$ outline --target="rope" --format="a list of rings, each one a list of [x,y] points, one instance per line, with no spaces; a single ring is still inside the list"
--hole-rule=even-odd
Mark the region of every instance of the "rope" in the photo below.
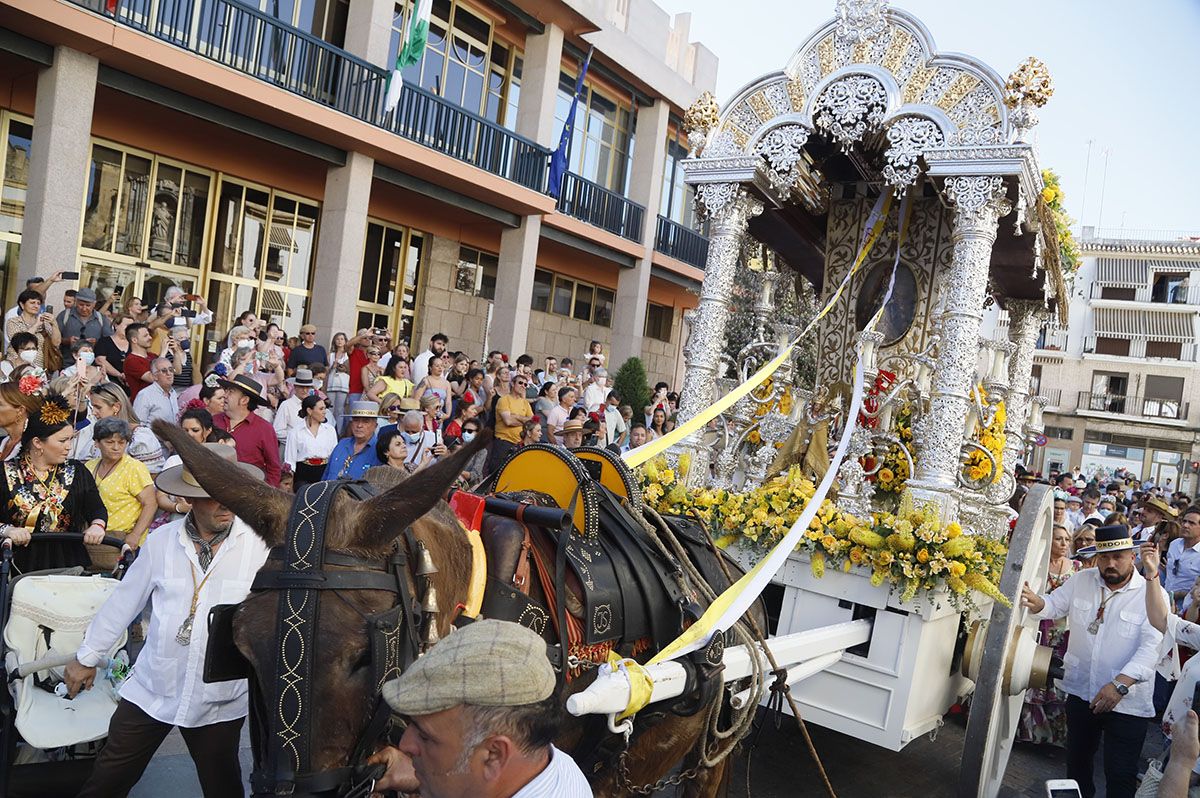
[[[801,732],[812,759],[817,769],[830,798],[836,798],[836,794],[806,726],[795,700],[784,681],[780,691],[785,698]],[[746,622],[765,653],[778,682],[781,681],[780,673],[786,674],[786,669],[781,669],[766,641],[766,636],[751,613],[747,613],[739,623]],[[718,563],[726,577],[732,584],[733,580],[724,558],[715,545],[708,528],[703,519],[693,513],[692,517],[705,533],[705,538],[717,558]]]

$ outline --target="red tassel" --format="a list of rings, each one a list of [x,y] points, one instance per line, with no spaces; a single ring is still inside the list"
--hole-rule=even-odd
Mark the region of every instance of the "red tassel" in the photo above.
[[[115,15],[117,10],[119,0],[105,0],[105,7],[106,13],[110,14]]]

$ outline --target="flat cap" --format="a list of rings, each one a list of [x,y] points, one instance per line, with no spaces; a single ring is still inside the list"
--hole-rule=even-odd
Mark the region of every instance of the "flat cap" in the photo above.
[[[443,711],[462,704],[481,706],[518,706],[542,701],[553,693],[556,681],[553,669],[547,657],[545,641],[531,630],[516,623],[496,620],[481,620],[458,629],[434,645],[403,674],[383,686],[382,695],[393,711],[399,714],[421,716]]]

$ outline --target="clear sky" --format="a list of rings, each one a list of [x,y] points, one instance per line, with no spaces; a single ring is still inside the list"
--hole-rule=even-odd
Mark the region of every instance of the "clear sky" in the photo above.
[[[1060,173],[1070,215],[1086,224],[1114,227],[1200,231],[1200,148],[1200,2],[1193,0],[1017,0],[897,0],[892,5],[915,14],[929,29],[939,50],[965,53],[981,59],[1005,77],[1028,55],[1039,57],[1049,66],[1056,93],[1041,111],[1038,130],[1041,164]],[[717,99],[723,104],[740,88],[767,72],[781,68],[812,31],[833,15],[835,0],[655,0],[669,13],[692,12],[691,39],[707,45],[719,58]]]

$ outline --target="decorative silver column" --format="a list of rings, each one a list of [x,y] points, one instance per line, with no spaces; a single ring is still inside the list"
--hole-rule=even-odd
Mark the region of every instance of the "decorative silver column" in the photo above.
[[[914,434],[919,450],[915,476],[909,483],[917,500],[938,502],[952,516],[961,462],[965,420],[968,415],[969,394],[976,377],[976,367],[980,346],[979,337],[992,249],[997,233],[998,220],[1012,209],[1005,199],[1004,178],[997,176],[955,176],[946,177],[945,194],[955,208],[951,273],[947,276],[937,366],[933,379],[929,410],[920,421]]]
[[[998,502],[1005,502],[1010,498],[1015,487],[1015,467],[1025,448],[1025,432],[1029,417],[1033,360],[1038,336],[1046,315],[1043,302],[1029,300],[1017,300],[1008,302],[1009,324],[1009,340],[1016,348],[1009,362],[1009,387],[1006,404],[1004,471],[1002,477],[989,497]]]
[[[697,195],[710,222],[709,248],[698,308],[695,313],[685,354],[686,370],[680,399],[679,424],[683,423],[713,402],[730,309],[729,304],[744,236],[750,219],[762,212],[762,203],[747,193],[738,183],[704,183],[697,187]],[[704,485],[708,481],[710,454],[701,444],[698,432],[687,439],[680,448],[690,454],[692,463],[687,482],[693,486]]]

